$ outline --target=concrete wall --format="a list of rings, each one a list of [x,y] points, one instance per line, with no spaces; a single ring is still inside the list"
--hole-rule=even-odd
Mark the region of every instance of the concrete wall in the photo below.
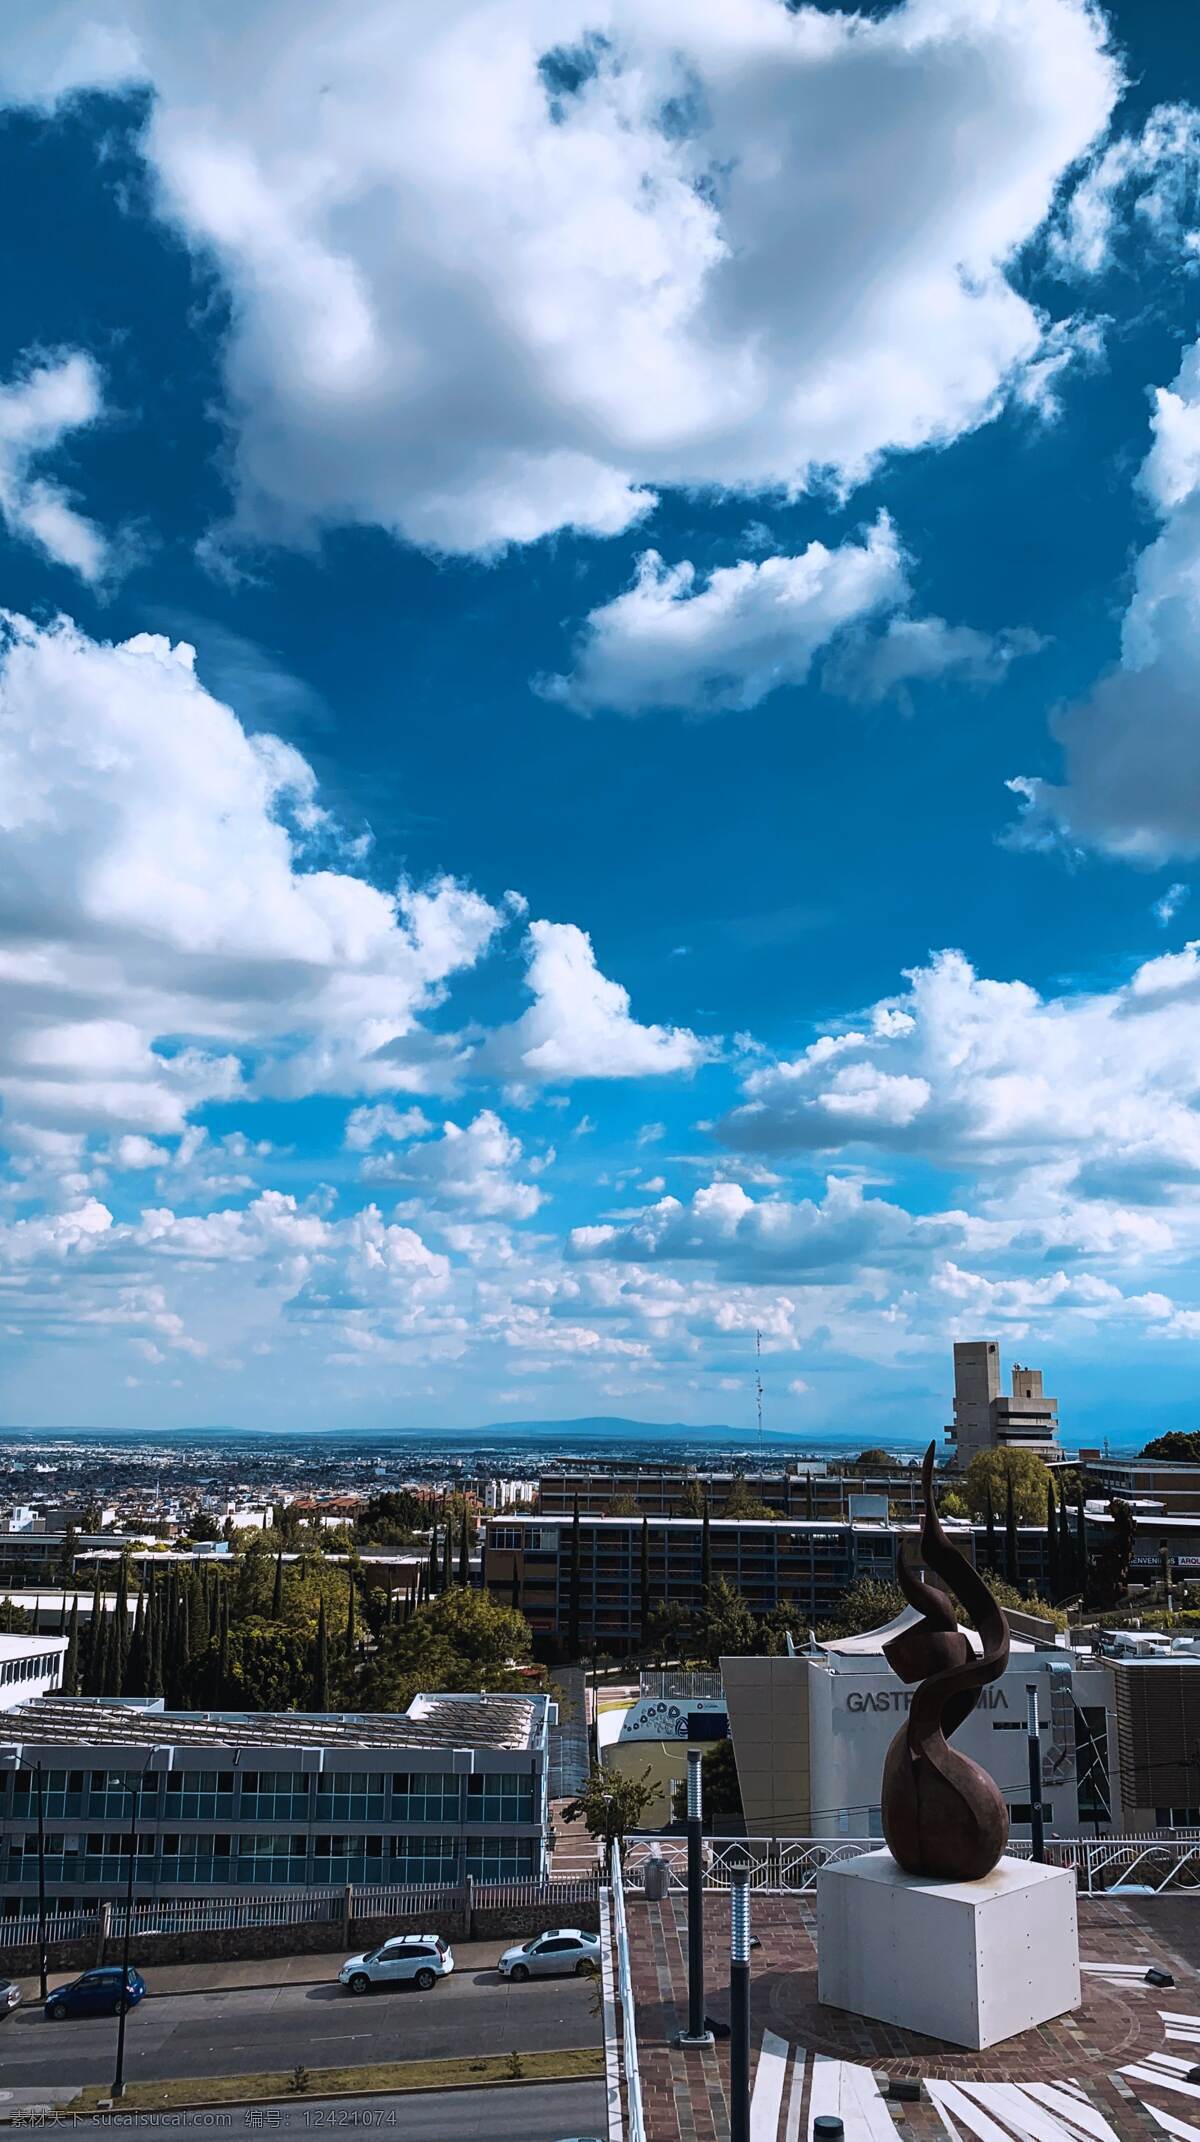
[[[747,1831],[752,1836],[802,1836],[814,1834],[811,1788],[812,1767],[808,1678],[802,1658],[783,1655],[723,1657],[720,1662]]]

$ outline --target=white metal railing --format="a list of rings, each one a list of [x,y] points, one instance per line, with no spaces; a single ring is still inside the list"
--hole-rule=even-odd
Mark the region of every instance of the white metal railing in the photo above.
[[[617,1960],[617,1987],[621,2010],[622,2044],[625,2079],[629,2142],[646,2142],[636,2032],[635,2009],[621,1864],[618,1851],[613,1849],[610,1854],[610,1871],[613,1931]]]
[[[1155,1894],[1200,1889],[1200,1837],[1191,1831],[1177,1834],[1046,1840],[1045,1863],[1074,1869],[1080,1892],[1099,1895],[1132,1891]],[[708,1838],[705,1851],[705,1887],[728,1890],[733,1868],[749,1867],[751,1890],[779,1893],[805,1893],[815,1889],[817,1874],[823,1866],[881,1849],[880,1838],[769,1838],[741,1836]],[[653,1848],[666,1865],[669,1888],[686,1889],[686,1841],[645,1834],[630,1838],[625,1857],[624,1878],[630,1889],[643,1887],[645,1865]],[[1006,1849],[1012,1857],[1031,1857],[1030,1841],[1010,1839]]]
[[[598,1875],[562,1878],[526,1878],[448,1885],[368,1885],[289,1892],[186,1897],[134,1903],[130,1938],[242,1928],[319,1924],[394,1916],[423,1916],[435,1921],[440,1913],[468,1908],[505,1910],[541,1906],[558,1910],[596,1904],[599,1888]],[[47,1943],[98,1935],[103,1907],[70,1914],[47,1914],[45,1930]],[[37,1913],[27,1912],[18,1917],[0,1917],[0,1949],[36,1944],[39,1938]],[[125,1905],[121,1902],[108,1906],[109,1935],[124,1937]]]

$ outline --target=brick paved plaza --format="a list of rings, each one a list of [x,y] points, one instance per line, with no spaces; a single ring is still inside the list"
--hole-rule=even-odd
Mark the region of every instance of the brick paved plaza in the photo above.
[[[1200,1896],[1130,1901],[1080,1899],[1080,1944],[1084,1970],[1083,2004],[1076,2012],[983,2053],[967,2052],[818,2004],[814,1898],[763,1895],[753,1898],[752,2061],[755,2142],[808,2142],[816,2112],[840,2111],[849,2142],[1071,2142],[1200,2141],[1200,2085],[1187,2083],[1187,2071],[1200,2056]],[[727,2142],[728,2044],[684,2053],[671,2042],[687,2020],[687,1899],[675,1892],[660,1904],[630,1897],[628,1915],[640,2061],[649,2142]],[[729,1904],[727,1895],[710,1891],[705,1896],[706,2010],[718,2022],[728,2017]],[[923,2081],[919,2103],[890,2102],[882,2093],[888,2078],[913,2076]],[[1172,1973],[1177,1984],[1167,1989],[1148,1987],[1143,1973],[1152,1964]]]

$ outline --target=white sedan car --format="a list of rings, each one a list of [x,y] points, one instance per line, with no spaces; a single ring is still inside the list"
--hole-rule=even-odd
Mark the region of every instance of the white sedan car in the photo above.
[[[600,1965],[600,1942],[598,1936],[578,1929],[562,1928],[545,1931],[523,1944],[506,1950],[499,1959],[498,1969],[503,1976],[514,1980],[525,1980],[535,1976],[567,1974],[588,1975],[598,1970]]]
[[[454,1968],[454,1958],[449,1945],[436,1934],[410,1934],[392,1938],[373,1951],[349,1958],[338,1973],[339,1980],[352,1994],[363,1995],[378,1987],[410,1983],[423,1990],[431,1989],[439,1978],[450,1974]]]

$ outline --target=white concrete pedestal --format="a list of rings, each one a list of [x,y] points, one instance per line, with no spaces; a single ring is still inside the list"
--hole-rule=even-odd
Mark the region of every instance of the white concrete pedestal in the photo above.
[[[821,2002],[965,2047],[982,2050],[1077,2007],[1081,1999],[1074,1872],[1003,1857],[990,1875],[977,1882],[939,1883],[905,1873],[885,1849],[822,1868],[817,1877],[818,1996]]]

